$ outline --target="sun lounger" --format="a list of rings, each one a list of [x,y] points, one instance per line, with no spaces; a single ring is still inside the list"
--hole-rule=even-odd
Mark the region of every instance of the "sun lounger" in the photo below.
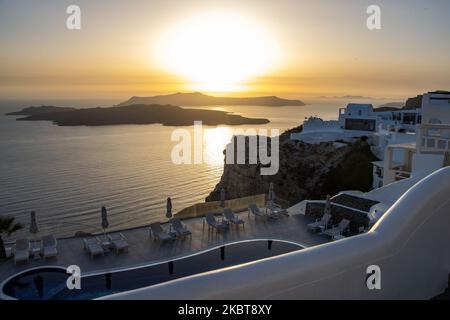
[[[217,221],[213,213],[208,213],[206,216],[206,221],[208,225],[209,228],[213,228],[217,230],[218,231],[224,231],[228,229],[229,227],[227,223],[223,221],[221,222]]]
[[[252,214],[256,217],[263,218],[267,218],[269,214],[261,212],[261,210],[255,205],[257,204],[250,204],[249,207],[249,215]]]
[[[278,206],[272,210],[278,214],[278,215],[282,216],[289,217],[289,213],[287,209],[284,209]]]
[[[244,227],[245,222],[237,216],[235,215],[231,209],[227,208],[225,208],[224,211],[224,216],[227,221],[232,223],[236,225],[243,225]]]
[[[312,231],[316,231],[321,229],[324,230],[327,228],[331,218],[331,215],[329,214],[324,214],[321,219],[316,220],[316,222],[312,223],[307,225],[307,228]]]
[[[336,236],[342,235],[346,230],[349,227],[350,221],[346,219],[342,219],[340,223],[339,224],[334,226],[331,228],[324,231],[323,234],[327,235],[333,238]]]
[[[150,226],[150,230],[151,234],[155,240],[162,241],[166,241],[175,239],[170,235],[170,234],[164,231],[159,222],[155,222],[157,223],[152,223]]]
[[[268,217],[274,219],[278,219],[283,215],[288,217],[289,215],[288,211],[286,209],[280,208],[282,207],[274,203],[269,203],[266,207],[269,212]]]
[[[29,259],[30,251],[30,244],[28,240],[29,239],[20,239],[16,241],[14,249],[14,261],[16,265],[18,262],[22,262],[24,261],[28,263]]]
[[[181,236],[182,237],[192,235],[191,231],[186,227],[180,219],[177,219],[175,218],[171,220],[171,225],[174,231],[176,232],[177,236]]]
[[[104,250],[99,239],[97,237],[93,237],[91,238],[87,238],[83,239],[84,247],[85,250],[90,254],[91,258],[95,257],[93,256],[104,255]]]
[[[117,233],[113,234],[109,234],[108,237],[108,238],[111,243],[112,248],[116,251],[116,253],[124,252],[128,252],[129,245],[125,239],[124,235],[121,233]]]
[[[56,257],[58,253],[57,248],[57,242],[56,238],[52,235],[47,235],[42,238],[41,245],[41,251],[44,258],[44,259],[47,258]]]

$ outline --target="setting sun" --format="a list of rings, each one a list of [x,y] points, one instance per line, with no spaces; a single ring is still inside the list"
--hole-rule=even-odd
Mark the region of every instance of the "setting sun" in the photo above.
[[[271,36],[262,26],[251,20],[234,13],[218,12],[210,12],[195,15],[177,24],[162,35],[156,50],[156,57],[160,66],[172,73],[185,77],[192,85],[192,89],[211,91],[241,91],[245,86],[245,82],[253,77],[269,72],[275,65],[279,57],[279,48]]]

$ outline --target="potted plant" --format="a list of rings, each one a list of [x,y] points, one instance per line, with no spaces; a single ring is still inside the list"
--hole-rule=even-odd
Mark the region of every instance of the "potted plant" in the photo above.
[[[0,217],[0,259],[2,259],[6,258],[6,251],[4,245],[3,239],[3,235],[9,236],[15,232],[23,228],[23,226],[19,223],[15,223],[15,218],[13,217]]]

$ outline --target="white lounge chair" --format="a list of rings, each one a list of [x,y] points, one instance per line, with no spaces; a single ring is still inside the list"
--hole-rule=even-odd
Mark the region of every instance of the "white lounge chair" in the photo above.
[[[113,234],[109,234],[108,237],[108,238],[111,243],[112,248],[116,251],[116,253],[124,252],[128,252],[129,245],[125,239],[125,236],[121,233],[117,233]]]
[[[14,261],[16,265],[18,262],[22,262],[24,261],[28,263],[29,259],[30,251],[30,243],[28,239],[19,239],[18,241],[17,239],[14,248]]]
[[[331,215],[327,213],[328,214],[324,214],[321,219],[317,219],[316,222],[312,223],[307,225],[307,228],[312,231],[316,231],[321,229],[325,230],[328,226],[329,223],[331,219]]]
[[[228,224],[224,221],[218,222],[220,221],[217,221],[213,213],[208,213],[205,218],[208,225],[208,228],[213,228],[217,230],[218,231],[224,231],[228,229],[229,228]]]
[[[269,211],[270,213],[268,214],[269,218],[277,219],[283,216],[289,217],[289,214],[287,210],[282,208],[282,207],[274,203],[268,203],[266,207]]]
[[[226,220],[236,225],[240,225],[244,226],[245,222],[245,221],[241,219],[236,215],[234,213],[230,208],[225,208],[223,213]]]
[[[331,228],[324,231],[323,234],[327,235],[333,238],[337,236],[341,236],[346,230],[349,227],[350,221],[346,219],[342,219],[340,223],[337,225],[335,225]]]
[[[87,238],[83,239],[84,247],[84,248],[90,255],[92,259],[95,256],[101,255],[104,256],[104,250],[101,244],[101,241],[96,237],[90,237],[92,238]]]
[[[52,235],[47,235],[42,238],[41,245],[41,252],[45,260],[45,258],[47,258],[56,257],[58,253],[57,248],[57,242],[56,238]]]
[[[191,236],[192,234],[191,232],[186,226],[180,219],[175,218],[171,220],[171,225],[175,232],[176,232],[177,236],[185,237],[186,236]]]
[[[165,231],[164,231],[159,222],[155,222],[157,223],[152,223],[150,226],[150,235],[152,235],[154,239],[154,240],[163,241],[173,240],[174,239],[170,234]]]
[[[268,214],[267,213],[263,213],[256,205],[257,204],[250,204],[248,208],[249,209],[248,213],[249,215],[252,214],[256,217],[263,218],[267,218],[268,216]]]

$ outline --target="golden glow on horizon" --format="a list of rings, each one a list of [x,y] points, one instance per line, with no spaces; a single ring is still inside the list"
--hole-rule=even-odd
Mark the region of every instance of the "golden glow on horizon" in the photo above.
[[[269,33],[260,25],[242,16],[233,13],[219,12],[208,12],[195,15],[179,23],[163,34],[157,44],[155,53],[157,62],[160,66],[171,73],[183,76],[191,85],[191,89],[209,92],[233,92],[246,90],[245,83],[255,77],[269,73],[276,65],[280,58],[279,48]]]
[[[335,7],[326,1],[296,1],[263,3],[257,0],[236,2],[221,0],[207,2],[188,0],[174,3],[170,1],[138,1],[131,6],[126,0],[111,3],[106,11],[102,2],[92,2],[87,9],[89,15],[82,15],[82,30],[68,31],[64,26],[64,11],[55,10],[51,1],[30,2],[26,9],[18,0],[9,2],[7,13],[0,21],[2,49],[0,53],[0,99],[41,99],[43,104],[49,99],[113,99],[118,102],[125,100],[132,96],[148,96],[195,91],[217,96],[252,96],[275,95],[285,98],[306,100],[324,96],[361,95],[398,101],[422,92],[450,87],[450,45],[441,38],[448,38],[450,22],[445,15],[449,8],[447,0],[424,12],[421,5],[387,3],[382,9],[392,13],[384,16],[382,31],[367,30],[365,22],[366,10],[358,1],[347,1]]]

